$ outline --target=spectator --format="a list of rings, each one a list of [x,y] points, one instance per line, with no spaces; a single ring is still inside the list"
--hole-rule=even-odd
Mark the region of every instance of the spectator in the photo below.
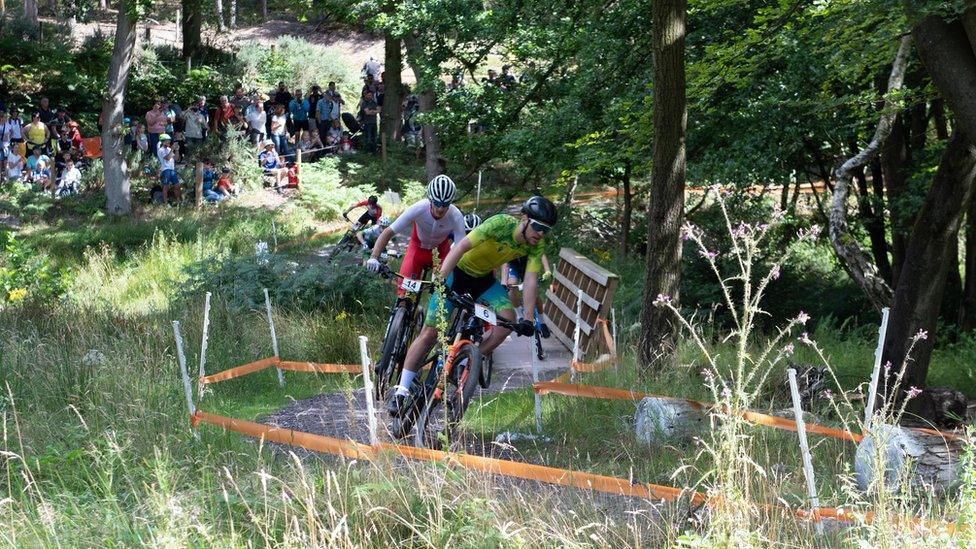
[[[379,62],[371,55],[364,65],[362,71],[362,76],[371,76],[375,79],[379,79],[381,72],[381,66]]]
[[[511,90],[517,85],[517,81],[514,75],[510,73],[511,66],[507,64],[502,66],[502,73],[498,80],[502,88],[507,90]]]
[[[296,141],[296,147],[303,152],[303,160],[309,162],[313,162],[318,159],[320,150],[324,147],[316,130],[303,132],[301,137]]]
[[[464,87],[463,73],[459,71],[453,74],[451,82],[448,84],[447,89],[448,92],[458,90]]]
[[[236,86],[234,92],[233,97],[229,101],[233,106],[239,107],[243,110],[248,108],[251,104],[252,100],[244,94],[243,88],[240,86]]]
[[[233,182],[230,174],[231,170],[228,166],[224,166],[218,179],[216,187],[217,191],[226,197],[231,196],[237,196],[241,190]]]
[[[74,148],[81,149],[83,148],[83,138],[79,129],[79,125],[76,121],[72,120],[66,123],[66,127],[63,133],[61,140],[66,141],[68,145],[68,149]]]
[[[204,161],[203,171],[202,190],[203,199],[209,202],[218,202],[224,199],[225,195],[216,190],[216,186],[218,175],[211,160],[208,159]]]
[[[67,130],[67,126],[71,119],[66,110],[57,110],[53,120],[48,124],[54,135],[59,136],[65,131]]]
[[[162,108],[162,102],[158,100],[154,101],[152,109],[146,113],[146,131],[148,135],[148,144],[150,153],[155,155],[157,152],[160,135],[164,133],[167,122],[166,116]]]
[[[365,152],[370,153],[375,153],[377,149],[376,145],[377,135],[377,116],[381,110],[379,106],[374,99],[371,91],[365,89],[360,106],[360,118],[363,125],[364,147]]]
[[[270,137],[274,144],[279,154],[285,156],[289,155],[288,137],[287,128],[287,116],[284,105],[278,104],[271,118],[271,130]]]
[[[343,136],[343,130],[339,119],[333,119],[326,136],[325,146],[332,148],[333,152],[337,150],[341,143]]]
[[[326,134],[331,126],[334,120],[339,120],[341,116],[341,108],[344,103],[340,95],[335,88],[335,82],[330,82],[328,88],[323,97],[317,104],[316,111],[320,136]]]
[[[489,69],[487,78],[482,81],[488,85],[494,85],[498,84],[497,72],[493,69]]]
[[[56,193],[57,196],[66,196],[75,194],[79,191],[81,182],[82,175],[80,171],[75,165],[73,161],[68,160],[60,178]]]
[[[135,134],[134,135],[135,126],[129,117],[124,117],[122,122],[123,134],[123,148],[128,147],[135,150],[134,140]]]
[[[534,61],[528,61],[526,68],[518,78],[518,84],[525,84],[529,82],[536,77],[536,66]]]
[[[246,117],[252,141],[256,145],[264,142],[267,117],[263,105],[259,99],[256,99],[253,104],[253,108]]]
[[[24,128],[23,132],[27,140],[27,146],[30,151],[36,148],[41,148],[45,152],[50,152],[50,145],[51,133],[48,126],[42,122],[40,112],[34,112],[31,123]]]
[[[370,91],[373,95],[374,101],[377,96],[379,92],[379,88],[376,81],[372,75],[368,75],[364,80],[364,85],[362,91]]]
[[[5,112],[0,111],[0,182],[6,177],[5,163],[7,157],[12,154],[11,149],[10,128],[8,122],[7,116]]]
[[[160,163],[161,172],[160,178],[163,202],[168,204],[169,198],[169,192],[171,187],[175,195],[174,197],[178,202],[181,198],[181,187],[178,174],[175,168],[177,150],[179,146],[175,145],[171,146],[172,142],[172,137],[166,133],[159,135],[159,145],[157,149],[157,157]]]
[[[310,120],[317,121],[318,119],[316,115],[317,111],[318,102],[323,96],[321,89],[318,85],[314,84],[310,87],[310,92],[307,98],[309,105],[309,109],[308,116]]]
[[[61,150],[55,157],[54,164],[55,170],[57,174],[63,174],[64,170],[67,168],[67,164],[72,160],[72,153],[70,148]]]
[[[274,103],[287,107],[293,98],[292,94],[288,91],[287,87],[284,82],[279,82],[274,94]]]
[[[203,111],[206,107],[200,107],[200,101],[186,109],[183,113],[184,125],[187,148],[188,152],[198,149],[204,143],[207,120],[207,116]]]
[[[190,108],[194,108],[199,116],[201,116],[203,121],[202,128],[203,139],[207,139],[210,123],[210,117],[209,110],[206,104],[206,97],[202,95],[199,95],[196,103]]]
[[[8,179],[14,182],[19,182],[23,180],[24,176],[25,163],[24,160],[17,151],[13,151],[6,157],[6,168],[5,172]]]
[[[419,99],[414,93],[407,96],[404,111],[404,124],[402,133],[406,144],[409,148],[413,148],[418,151],[423,145],[422,132],[422,128],[416,119],[419,112]]]
[[[42,147],[34,147],[32,154],[27,160],[27,182],[37,184],[43,190],[47,190],[52,187],[50,166],[51,162],[50,158],[45,154]]]
[[[289,114],[291,125],[290,132],[298,138],[309,131],[309,124],[308,119],[310,108],[309,100],[303,99],[301,90],[296,88],[295,96],[288,105]]]
[[[135,122],[132,145],[134,151],[140,151],[145,155],[149,150],[149,144],[148,137],[145,131],[145,126],[140,122]]]
[[[287,178],[287,169],[280,160],[278,154],[275,149],[275,143],[271,140],[264,141],[264,150],[259,155],[258,161],[260,166],[266,175],[271,176],[274,180],[274,187],[278,189],[282,188]]]
[[[10,142],[13,144],[18,144],[24,142],[23,133],[23,122],[20,116],[18,107],[12,106],[7,120],[10,132]]]
[[[231,103],[226,95],[222,95],[219,99],[219,103],[215,117],[215,126],[218,137],[221,141],[226,140],[228,133],[234,126],[233,121],[236,115],[235,104]]]
[[[48,125],[52,123],[56,117],[56,111],[50,108],[50,103],[49,98],[43,97],[40,101],[40,105],[37,111],[40,117],[41,122]]]

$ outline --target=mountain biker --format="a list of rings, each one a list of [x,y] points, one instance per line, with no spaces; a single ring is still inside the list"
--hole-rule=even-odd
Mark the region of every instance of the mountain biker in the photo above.
[[[541,196],[532,196],[522,205],[520,218],[505,214],[499,214],[488,219],[452,248],[440,266],[440,273],[447,287],[460,294],[468,294],[492,307],[499,317],[515,322],[515,312],[505,290],[494,277],[494,270],[517,257],[527,256],[527,264],[523,285],[525,300],[534,304],[537,294],[539,273],[542,269],[543,239],[557,221],[557,212],[552,202]],[[400,416],[409,398],[409,388],[423,360],[437,341],[437,310],[442,304],[449,314],[454,305],[436,294],[430,300],[424,327],[407,351],[400,380],[387,402],[387,410],[394,416]],[[490,334],[480,345],[482,354],[488,354],[509,336],[510,330],[495,325]],[[516,330],[519,335],[530,336],[534,334],[534,323],[523,319]]]
[[[481,225],[482,221],[481,217],[473,213],[469,213],[464,216],[465,234],[469,233],[476,228]]]
[[[524,281],[527,258],[521,257],[513,260],[504,265],[501,270],[501,285],[507,289],[510,301],[517,310],[519,304],[523,305],[523,318],[533,319],[532,311],[524,307],[525,302],[519,303],[519,296],[518,285]],[[543,283],[548,282],[552,277],[550,264],[546,255],[544,253],[541,258],[543,270],[540,278]],[[550,337],[550,330],[544,322],[540,322],[540,332],[544,338]],[[542,313],[542,305],[541,296],[536,295],[535,309],[541,317]]]
[[[387,216],[382,216],[379,220],[378,224],[364,230],[357,232],[355,236],[360,243],[364,252],[369,252],[373,247],[383,231],[390,226],[391,222],[390,218]],[[381,252],[386,250],[384,245],[384,248]]]
[[[342,215],[345,218],[349,212],[356,208],[365,206],[366,210],[355,223],[357,229],[365,226],[370,223],[377,224],[382,215],[382,208],[378,203],[378,198],[375,196],[370,196],[365,200],[354,204],[344,211]]]
[[[442,174],[435,177],[429,182],[427,189],[427,198],[417,202],[400,215],[393,224],[380,235],[373,247],[372,254],[366,265],[368,269],[375,272],[379,269],[379,256],[395,233],[404,234],[409,230],[411,235],[400,269],[402,277],[418,279],[425,270],[433,265],[433,251],[436,247],[442,262],[447,255],[451,245],[450,234],[463,234],[464,226],[463,215],[457,207],[452,204],[457,194],[456,186],[450,177]],[[403,295],[402,288],[398,294]]]

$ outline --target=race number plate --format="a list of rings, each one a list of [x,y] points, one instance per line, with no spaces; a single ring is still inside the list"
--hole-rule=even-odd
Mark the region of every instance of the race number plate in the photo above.
[[[494,311],[487,307],[479,304],[475,304],[475,316],[492,325],[497,325],[497,317]]]
[[[419,293],[421,289],[422,285],[422,281],[406,278],[404,278],[401,284],[401,289],[410,292],[415,293]]]

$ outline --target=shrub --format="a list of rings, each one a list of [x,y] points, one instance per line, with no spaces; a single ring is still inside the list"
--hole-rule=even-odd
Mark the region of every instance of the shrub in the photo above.
[[[240,50],[237,57],[243,72],[243,81],[247,87],[266,89],[276,86],[279,81],[285,81],[291,89],[297,87],[307,90],[311,84],[317,84],[324,88],[329,81],[335,81],[347,104],[346,109],[354,108],[360,84],[359,75],[349,67],[339,50],[332,48],[326,48],[312,44],[300,38],[285,36],[277,40],[271,49],[258,44],[248,44]]]
[[[43,302],[61,297],[67,291],[66,272],[53,267],[47,257],[38,253],[17,239],[13,232],[0,232],[0,247],[3,251],[0,255],[0,304],[16,304],[22,302]]]

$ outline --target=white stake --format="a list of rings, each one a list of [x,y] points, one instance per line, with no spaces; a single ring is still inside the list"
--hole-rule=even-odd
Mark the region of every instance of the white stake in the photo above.
[[[542,433],[542,418],[541,395],[533,391],[534,397],[534,406],[536,430],[538,433]],[[539,371],[538,356],[534,348],[532,351],[532,375],[533,383],[539,383]]]
[[[183,342],[180,331],[180,325],[179,321],[172,321],[177,352],[177,357],[181,372],[189,414],[192,416],[196,413],[196,409],[192,399],[192,389],[186,365]]]
[[[269,324],[273,350],[274,355],[276,358],[280,358],[277,338],[272,315],[272,309],[268,289],[264,288],[263,290],[265,299],[267,317]],[[281,369],[277,367],[277,373],[280,386],[284,386],[284,377]]]
[[[373,447],[378,445],[377,424],[374,408],[373,394],[374,390],[371,378],[370,371],[372,367],[371,361],[368,355],[367,343],[368,341],[366,336],[360,336],[359,339],[361,355],[361,361],[363,369],[364,384],[370,443]]]
[[[475,211],[477,211],[480,206],[480,198],[482,182],[482,172],[483,171],[479,170],[477,187],[476,202]]]
[[[792,397],[795,418],[808,494],[810,498],[812,509],[814,513],[819,509],[820,505],[816,490],[814,473],[811,456],[809,451],[801,402],[796,379],[796,370],[791,368],[787,370]],[[815,524],[816,528],[818,534],[823,534],[823,523],[818,519]]]
[[[205,301],[203,327],[201,345],[199,365],[199,378],[205,377],[205,367],[206,355],[208,343],[209,319],[211,292],[206,292],[205,297]],[[198,383],[198,399],[202,400],[205,386],[201,383]]]
[[[889,315],[889,308],[882,308],[882,320],[879,329],[879,333],[878,342],[875,353],[875,362],[870,381],[867,402],[865,410],[864,423],[864,428],[870,431],[873,417],[876,398],[877,388],[879,382],[883,349],[888,325]]]
[[[618,338],[617,325],[615,315],[615,308],[611,308],[611,322],[612,338],[614,345],[613,351],[615,355],[619,352],[618,349]]]
[[[578,289],[577,294],[578,299],[576,304],[574,337],[573,358],[574,361],[579,361],[581,352],[580,344],[581,332],[582,299],[583,295],[582,289]],[[571,368],[571,380],[575,380],[576,374],[575,369]]]

